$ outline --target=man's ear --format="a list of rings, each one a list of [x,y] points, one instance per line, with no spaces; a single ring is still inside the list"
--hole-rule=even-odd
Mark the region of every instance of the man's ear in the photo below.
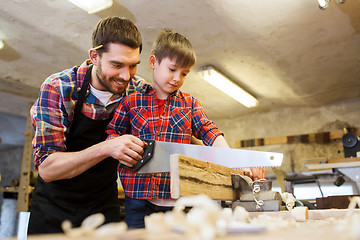
[[[154,70],[155,64],[157,60],[155,56],[156,55],[151,55],[149,58],[149,65],[152,70]]]
[[[89,50],[89,56],[92,63],[96,66],[97,66],[98,56],[99,56],[96,50],[92,48],[92,49]]]

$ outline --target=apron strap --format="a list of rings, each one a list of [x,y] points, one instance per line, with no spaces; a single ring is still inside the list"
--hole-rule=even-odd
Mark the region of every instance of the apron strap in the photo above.
[[[91,73],[93,65],[91,65],[88,69],[85,76],[81,90],[80,89],[78,100],[76,104],[74,112],[74,117],[77,113],[81,112],[82,106],[85,100],[86,96],[86,92],[87,92],[91,77]]]

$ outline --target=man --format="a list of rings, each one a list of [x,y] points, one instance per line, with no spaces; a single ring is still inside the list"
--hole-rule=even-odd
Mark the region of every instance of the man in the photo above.
[[[104,214],[107,222],[120,221],[119,202],[117,198],[117,167],[119,162],[128,166],[134,166],[141,158],[145,144],[139,138],[129,135],[125,135],[106,141],[105,129],[122,97],[130,92],[136,91],[143,83],[135,75],[142,46],[142,41],[140,33],[134,24],[129,20],[116,17],[99,20],[92,34],[93,48],[89,50],[90,59],[80,65],[52,75],[42,84],[39,97],[31,109],[32,120],[36,131],[33,143],[35,168],[38,169],[39,175],[33,195],[28,231],[32,234],[62,232],[61,223],[65,220],[70,220],[74,226],[79,226],[85,217],[100,212]]]

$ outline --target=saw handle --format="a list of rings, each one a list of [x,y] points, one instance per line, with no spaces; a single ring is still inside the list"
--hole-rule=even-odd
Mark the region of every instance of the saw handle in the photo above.
[[[152,158],[155,146],[155,140],[153,140],[141,139],[147,143],[147,147],[144,148],[144,152],[143,157],[137,164],[137,165],[133,167],[129,167],[127,166],[122,164],[121,167],[126,169],[129,170],[133,171],[137,171]]]

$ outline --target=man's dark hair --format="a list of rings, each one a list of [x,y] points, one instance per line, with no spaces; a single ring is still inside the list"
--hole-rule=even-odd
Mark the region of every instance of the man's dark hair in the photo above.
[[[102,53],[107,51],[108,43],[118,43],[123,44],[132,48],[139,48],[140,54],[142,49],[142,38],[140,33],[138,29],[135,25],[131,20],[125,18],[115,17],[108,17],[99,21],[93,30],[92,39],[93,48],[97,48],[98,53],[101,55]]]

